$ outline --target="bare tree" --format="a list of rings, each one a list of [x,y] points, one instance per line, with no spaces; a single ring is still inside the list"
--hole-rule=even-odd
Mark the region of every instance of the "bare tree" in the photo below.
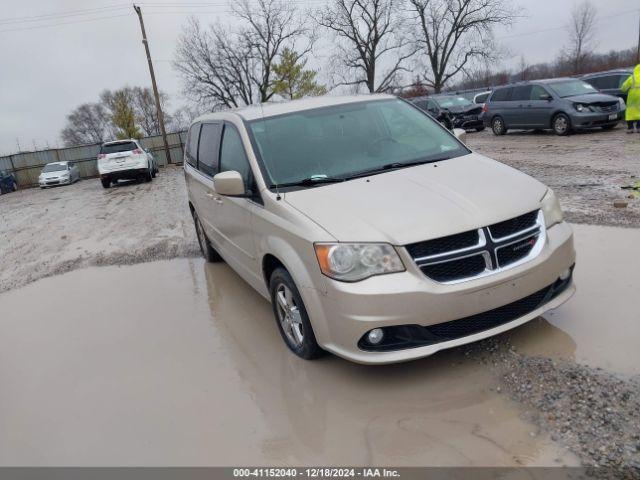
[[[111,137],[112,133],[108,112],[102,104],[96,103],[87,103],[81,105],[71,112],[67,117],[67,124],[61,133],[62,140],[66,146],[73,146],[89,144],[100,143]]]
[[[487,61],[496,58],[500,54],[493,41],[493,27],[500,24],[505,25],[511,24],[517,16],[511,4],[505,0],[409,0],[410,9],[417,23],[415,41],[427,63],[426,83],[439,93],[448,81],[466,68],[475,60]]]
[[[198,104],[204,104],[213,109],[223,107],[231,108],[253,103],[256,93],[253,79],[255,68],[255,63],[250,45],[242,38],[218,24],[211,25],[208,30],[204,30],[195,18],[191,18],[179,38],[173,67],[182,75],[185,94]]]
[[[573,74],[581,73],[583,63],[591,48],[595,34],[595,30],[597,11],[593,4],[590,1],[586,0],[574,6],[571,13],[571,20],[568,27],[570,42],[569,49],[567,53],[569,58],[573,64]]]
[[[405,69],[405,63],[415,52],[402,28],[403,23],[398,14],[402,0],[333,0],[330,4],[319,11],[316,16],[317,23],[332,32],[338,40],[336,63],[345,68],[338,85],[360,86],[364,84],[370,93],[389,90],[398,77]],[[386,65],[385,71],[381,72],[382,65]]]
[[[274,77],[273,66],[286,47],[291,51],[296,52],[296,61],[300,60],[311,51],[313,44],[313,36],[304,18],[298,12],[291,2],[285,2],[281,0],[259,0],[254,4],[246,0],[239,0],[233,7],[234,14],[246,23],[240,34],[245,44],[249,46],[256,63],[252,78],[258,90],[261,102],[266,102],[274,95],[273,88]]]
[[[161,134],[160,126],[153,91],[148,87],[133,87],[131,90],[131,99],[136,121],[145,136],[152,136]],[[170,117],[167,113],[168,101],[168,95],[163,92],[159,92],[159,95],[162,111],[165,112],[165,121],[168,124],[172,123]]]

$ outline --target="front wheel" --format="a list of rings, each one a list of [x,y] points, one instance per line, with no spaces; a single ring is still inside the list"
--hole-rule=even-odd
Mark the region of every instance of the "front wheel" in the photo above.
[[[612,130],[618,125],[616,124],[612,124],[608,125],[605,125],[601,128],[606,131]]]
[[[571,125],[569,117],[565,113],[560,113],[554,117],[552,123],[552,127],[555,134],[561,136],[565,136],[569,134],[571,129]]]
[[[101,183],[103,187],[103,188],[107,189],[110,188],[111,184],[111,181],[107,179],[101,179]]]
[[[501,117],[498,116],[493,118],[491,126],[492,126],[492,130],[495,135],[500,136],[506,134],[507,130],[504,121]]]
[[[288,271],[283,268],[277,268],[271,276],[269,285],[273,310],[280,333],[287,346],[293,353],[302,358],[308,360],[319,358],[324,352],[317,343],[304,303],[294,282]]]

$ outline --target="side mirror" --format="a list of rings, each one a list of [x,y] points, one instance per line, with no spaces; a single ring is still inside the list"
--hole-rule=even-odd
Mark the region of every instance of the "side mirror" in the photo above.
[[[465,143],[466,137],[466,132],[464,129],[456,128],[453,131],[453,133],[458,140],[463,143]]]
[[[552,99],[551,95],[544,93],[546,94],[542,94],[538,97],[542,100],[544,100],[551,101]]]
[[[222,172],[214,176],[213,181],[215,190],[218,194],[226,196],[244,196],[246,192],[244,181],[239,172],[235,171],[228,171]]]

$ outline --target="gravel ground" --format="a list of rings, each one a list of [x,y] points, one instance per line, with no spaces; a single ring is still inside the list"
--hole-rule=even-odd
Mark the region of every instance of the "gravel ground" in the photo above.
[[[518,131],[497,138],[489,129],[479,133],[468,133],[466,142],[474,150],[525,172],[553,188],[560,198],[566,217],[570,222],[631,227],[640,227],[640,198],[625,198],[632,193],[620,187],[634,185],[640,178],[640,134],[628,135],[621,126],[612,131],[606,132],[599,130],[574,134],[566,137],[560,137],[548,132]],[[629,204],[627,208],[615,208],[613,202],[619,199],[626,199]]]
[[[181,168],[171,167],[162,170],[152,183],[122,183],[105,191],[97,179],[84,180],[73,185],[46,189],[26,189],[0,197],[0,265],[0,292],[21,286],[45,277],[92,265],[131,264],[169,258],[191,256],[199,254],[196,238],[188,209],[183,174]]]
[[[468,346],[465,350],[465,355],[478,359],[490,367],[496,376],[499,385],[497,391],[506,394],[526,407],[524,417],[552,435],[552,440],[559,441],[579,457],[585,466],[596,467],[606,467],[608,473],[616,472],[615,478],[640,478],[640,378],[622,378],[598,368],[594,369],[574,362],[519,354],[510,345],[507,336],[493,338]]]

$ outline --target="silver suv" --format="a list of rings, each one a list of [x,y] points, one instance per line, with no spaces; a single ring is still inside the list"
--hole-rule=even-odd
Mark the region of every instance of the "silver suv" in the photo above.
[[[282,104],[270,104],[201,116],[190,127],[184,162],[189,201],[201,250],[208,261],[225,260],[242,278],[272,303],[276,323],[287,346],[303,359],[317,358],[324,350],[360,363],[389,363],[413,359],[494,335],[522,324],[565,302],[573,293],[572,273],[575,260],[572,230],[563,218],[559,203],[550,189],[519,171],[470,151],[457,137],[465,132],[451,133],[418,108],[390,95],[311,98]]]

